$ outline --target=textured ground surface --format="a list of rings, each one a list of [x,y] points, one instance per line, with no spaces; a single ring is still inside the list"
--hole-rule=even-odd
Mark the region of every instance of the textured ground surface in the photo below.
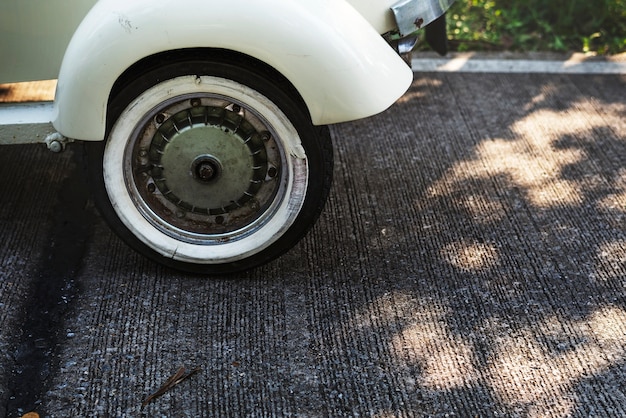
[[[198,279],[163,269],[133,253],[107,229],[86,198],[73,144],[65,154],[53,155],[40,146],[6,146],[0,150],[0,415],[15,417],[34,408],[50,417],[217,416],[378,416],[618,416],[626,413],[626,76],[463,74],[418,74],[411,90],[388,111],[370,119],[333,127],[336,155],[335,181],[328,205],[316,227],[296,248],[275,262],[234,279]],[[140,411],[142,400],[181,366],[203,369]]]

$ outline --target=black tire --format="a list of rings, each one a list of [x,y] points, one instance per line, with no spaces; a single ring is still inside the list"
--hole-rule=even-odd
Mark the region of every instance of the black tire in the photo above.
[[[256,267],[280,256],[296,244],[314,224],[322,210],[331,187],[333,159],[329,128],[313,126],[302,102],[280,83],[234,63],[195,60],[164,65],[149,71],[124,86],[109,104],[109,125],[106,143],[86,144],[87,170],[97,207],[114,232],[136,251],[162,264],[183,271],[210,275],[231,273]]]

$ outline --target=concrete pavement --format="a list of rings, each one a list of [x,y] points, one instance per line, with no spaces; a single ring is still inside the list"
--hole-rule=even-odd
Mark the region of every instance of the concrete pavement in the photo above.
[[[187,276],[157,266],[131,251],[107,229],[89,202],[76,155],[80,147],[74,143],[61,155],[50,154],[42,145],[0,147],[0,349],[0,399],[12,418],[34,409],[44,416],[165,417],[348,416],[620,416],[626,412],[626,75],[418,73],[411,90],[388,111],[373,118],[332,127],[336,155],[335,180],[329,202],[316,227],[297,247],[275,262],[233,278],[206,279]],[[203,369],[142,409],[142,401],[182,365]]]

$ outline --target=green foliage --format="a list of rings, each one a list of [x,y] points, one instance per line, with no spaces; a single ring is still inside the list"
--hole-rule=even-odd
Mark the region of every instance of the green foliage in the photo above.
[[[626,0],[457,0],[448,13],[448,34],[451,48],[458,51],[473,50],[558,51],[593,51],[603,54],[626,52]]]

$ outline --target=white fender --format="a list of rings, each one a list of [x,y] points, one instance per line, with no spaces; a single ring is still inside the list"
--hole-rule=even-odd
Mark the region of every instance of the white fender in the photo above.
[[[267,63],[288,79],[304,98],[314,124],[322,125],[348,121],[370,116],[386,109],[408,89],[412,80],[412,71],[369,23],[346,0],[237,0],[219,1],[197,0],[162,1],[150,0],[100,0],[88,14],[75,32],[64,57],[57,86],[54,127],[66,137],[83,140],[104,140],[108,97],[113,84],[124,71],[142,58],[162,52],[186,48],[207,47],[234,50]]]

